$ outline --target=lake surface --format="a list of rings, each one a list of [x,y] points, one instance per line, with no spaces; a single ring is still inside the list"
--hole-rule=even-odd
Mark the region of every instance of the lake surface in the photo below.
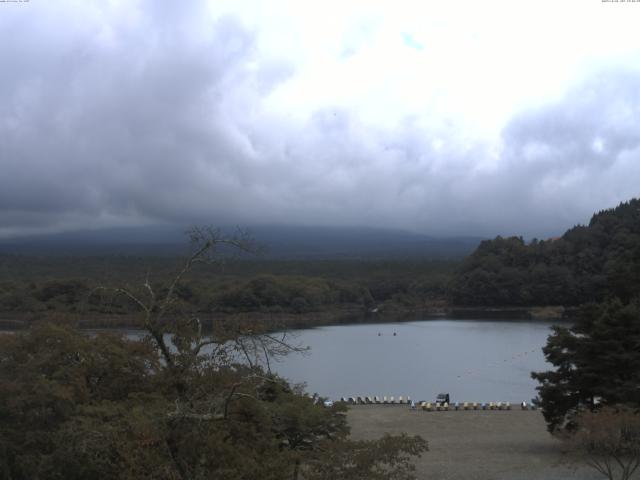
[[[415,400],[434,400],[439,392],[451,393],[451,401],[475,401],[479,402],[500,401],[520,402],[535,397],[537,383],[530,378],[530,372],[550,369],[540,349],[546,342],[552,323],[523,321],[451,320],[427,320],[402,323],[346,325],[315,328],[296,332],[296,342],[311,347],[310,353],[305,356],[292,354],[272,364],[272,369],[293,382],[307,382],[307,390],[334,399],[351,396],[410,396]]]
[[[537,395],[536,389],[537,383],[529,377],[532,371],[550,370],[552,366],[545,361],[541,349],[546,343],[553,322],[516,320],[460,320],[456,319],[329,326],[288,332],[287,342],[311,348],[307,354],[291,354],[271,361],[271,369],[294,383],[306,383],[308,392],[332,399],[353,396],[410,396],[415,400],[434,400],[438,392],[450,393],[452,402],[529,401]],[[130,338],[139,338],[146,333],[138,330],[121,330]]]

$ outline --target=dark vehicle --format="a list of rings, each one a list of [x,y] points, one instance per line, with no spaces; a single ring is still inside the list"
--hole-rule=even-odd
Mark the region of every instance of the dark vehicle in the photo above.
[[[450,402],[450,397],[448,393],[441,393],[437,395],[435,403],[438,405],[449,404]]]

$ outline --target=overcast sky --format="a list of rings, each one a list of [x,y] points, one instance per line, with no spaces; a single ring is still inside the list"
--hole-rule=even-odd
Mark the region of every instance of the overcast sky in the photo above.
[[[166,223],[355,225],[400,228],[431,234],[552,236],[588,219],[593,212],[640,194],[640,2],[616,3],[598,0],[405,2],[343,1],[95,1],[33,0],[0,5],[0,236],[106,226]]]

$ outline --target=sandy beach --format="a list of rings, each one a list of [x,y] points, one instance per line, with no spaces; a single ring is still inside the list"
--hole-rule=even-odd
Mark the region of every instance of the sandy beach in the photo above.
[[[523,411],[519,408],[507,411],[462,411],[428,412],[411,409],[405,405],[357,405],[349,407],[348,417],[353,439],[372,439],[387,433],[396,434],[404,432],[412,435],[419,434],[429,442],[429,451],[416,461],[418,479],[476,480],[594,480],[602,478],[597,472],[566,452],[562,443],[547,432],[542,414],[538,411]]]

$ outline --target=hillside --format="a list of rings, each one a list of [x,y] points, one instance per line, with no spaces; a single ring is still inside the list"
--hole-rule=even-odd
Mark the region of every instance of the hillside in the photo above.
[[[255,225],[246,227],[247,231],[264,250],[261,258],[272,259],[392,259],[403,258],[460,259],[471,253],[482,239],[478,237],[433,237],[403,230],[359,227],[296,226],[289,225]],[[187,240],[184,233],[189,226],[154,225],[156,226],[108,228],[96,230],[84,230],[44,235],[34,235],[0,239],[0,254],[41,255],[53,256],[66,255],[78,256],[117,255],[172,256],[184,254]],[[228,226],[221,229],[225,231],[234,231],[236,227]]]
[[[638,292],[640,287],[640,199],[633,199],[612,209],[601,211],[594,215],[587,226],[577,226],[570,229],[561,238],[545,240],[534,240],[527,244],[521,237],[498,238],[481,242],[477,249],[465,260],[454,276],[451,287],[451,296],[454,304],[483,306],[500,305],[576,305],[591,301],[599,301],[609,296],[618,296],[625,302]]]

